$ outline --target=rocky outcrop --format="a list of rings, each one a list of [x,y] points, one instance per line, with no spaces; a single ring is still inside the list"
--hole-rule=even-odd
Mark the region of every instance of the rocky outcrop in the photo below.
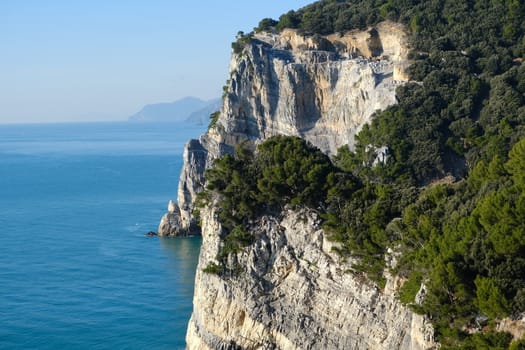
[[[180,225],[189,232],[195,233],[195,222],[192,216],[192,211],[196,200],[197,192],[201,190],[204,186],[204,174],[207,167],[207,162],[208,152],[198,140],[190,140],[185,147],[183,155],[183,167],[180,178],[178,190],[178,203],[180,203],[181,220]]]
[[[178,191],[178,202],[180,206],[170,200],[168,207],[168,211],[162,218],[158,230],[159,236],[185,236],[199,234],[200,232],[192,215],[192,213],[198,192],[204,187],[204,174],[207,166],[208,152],[198,140],[190,140],[185,146],[183,157],[183,166],[179,182]]]
[[[353,148],[355,135],[366,124],[370,122],[375,111],[382,110],[396,102],[395,88],[407,80],[404,71],[408,49],[406,35],[401,25],[389,22],[384,22],[365,31],[354,31],[341,35],[335,34],[328,36],[304,36],[293,30],[286,30],[281,34],[259,33],[255,35],[240,54],[234,54],[230,64],[230,78],[225,89],[222,108],[218,119],[200,139],[189,141],[184,153],[184,164],[179,186],[178,201],[181,211],[181,226],[186,230],[193,230],[194,225],[191,216],[197,191],[202,190],[204,169],[210,166],[212,160],[232,151],[235,145],[245,141],[254,145],[272,136],[279,134],[301,136],[331,156],[343,145]]]
[[[382,291],[357,272],[353,271],[351,261],[343,262],[332,250],[333,243],[327,240],[316,213],[304,210],[299,212],[287,210],[281,218],[264,217],[251,228],[257,242],[229,259],[229,268],[236,273],[219,276],[202,271],[211,262],[215,262],[219,247],[218,233],[221,229],[212,206],[203,211],[203,240],[196,277],[193,314],[189,324],[186,341],[189,349],[411,349],[430,349],[435,347],[432,327],[422,316],[416,315],[398,302],[393,294],[395,281],[391,278],[386,288]]]
[[[181,212],[179,207],[174,201],[170,200],[168,204],[168,210],[161,219],[161,221],[159,225],[157,234],[160,236],[185,236],[186,234],[185,230],[181,227]]]
[[[374,112],[385,108],[395,103],[395,88],[407,78],[403,74],[394,75],[394,67],[400,72],[406,60],[407,47],[405,34],[399,25],[386,23],[362,32],[352,32],[342,36],[337,35],[306,37],[290,29],[279,35],[263,33],[255,35],[250,45],[239,55],[233,57],[230,68],[230,81],[221,116],[217,123],[222,132],[222,143],[235,144],[242,140],[247,139],[257,142],[277,134],[296,135],[306,139],[328,154],[334,154],[341,145],[353,147],[354,137],[364,124],[369,123]]]

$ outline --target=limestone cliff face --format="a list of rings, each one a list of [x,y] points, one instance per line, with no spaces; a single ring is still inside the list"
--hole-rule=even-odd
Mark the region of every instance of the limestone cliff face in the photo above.
[[[370,122],[374,112],[385,108],[395,103],[395,88],[407,80],[404,71],[408,49],[406,35],[401,25],[385,22],[365,31],[355,31],[340,35],[307,37],[289,29],[279,34],[260,33],[255,35],[241,53],[232,55],[229,78],[219,118],[209,131],[198,140],[192,140],[186,147],[178,195],[182,230],[159,229],[159,235],[169,235],[178,232],[183,236],[194,229],[191,213],[196,195],[202,188],[204,169],[210,166],[213,159],[232,152],[235,145],[246,141],[255,145],[272,136],[279,134],[301,136],[328,154],[333,155],[340,146],[347,145],[353,148],[355,135],[365,124]]]
[[[236,55],[232,58],[227,94],[218,126],[222,132],[221,143],[234,144],[245,139],[256,141],[278,134],[301,136],[327,153],[334,154],[341,145],[353,146],[355,134],[369,121],[375,110],[382,110],[395,103],[395,87],[406,79],[402,69],[406,63],[406,39],[402,28],[392,23],[384,23],[365,32],[352,32],[342,36],[333,35],[326,37],[305,37],[289,29],[280,35],[268,34],[257,34],[241,55]]]
[[[221,276],[202,272],[209,262],[214,262],[219,248],[218,234],[220,226],[215,217],[215,209],[210,207],[203,211],[203,241],[196,277],[193,314],[189,324],[186,341],[189,349],[409,349],[430,349],[435,347],[432,328],[421,316],[412,313],[395,299],[391,280],[383,292],[351,269],[351,262],[341,262],[319,225],[317,214],[304,210],[300,212],[286,211],[281,218],[265,217],[253,225],[252,231],[257,240],[255,244],[230,257],[229,265],[237,274]]]

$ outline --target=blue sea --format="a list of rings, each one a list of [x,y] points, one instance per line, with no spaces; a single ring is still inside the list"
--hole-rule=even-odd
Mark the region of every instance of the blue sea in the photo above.
[[[185,142],[203,132],[205,127],[188,124],[137,124],[115,123],[0,125],[0,349],[184,349],[187,323],[191,313],[194,278],[201,238],[170,239],[144,236],[149,230],[155,231],[170,199],[175,199],[178,179],[182,164],[182,153]]]

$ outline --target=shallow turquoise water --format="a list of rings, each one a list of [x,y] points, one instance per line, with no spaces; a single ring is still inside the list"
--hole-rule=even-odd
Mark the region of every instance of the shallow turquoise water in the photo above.
[[[147,125],[123,123],[96,123],[92,124],[0,125],[0,349],[180,349],[185,347],[184,337],[192,306],[193,282],[200,244],[200,238],[164,239],[144,237],[146,231],[155,230],[170,198],[175,198],[183,145],[188,139],[203,133],[203,127],[184,124],[162,125]]]

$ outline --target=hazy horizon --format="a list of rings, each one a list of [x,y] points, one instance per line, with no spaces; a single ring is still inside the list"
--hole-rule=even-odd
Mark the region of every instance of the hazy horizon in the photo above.
[[[207,100],[220,96],[227,77],[232,42],[238,31],[251,31],[263,17],[271,17],[276,19],[285,12],[305,6],[313,1],[286,0],[275,3],[256,1],[246,3],[229,0],[218,2],[206,1],[187,3],[177,3],[166,0],[153,0],[146,3],[138,0],[74,2],[63,0],[40,1],[36,0],[8,0],[0,3],[0,77],[0,123],[45,123],[107,121],[123,121],[147,104],[172,102],[187,96],[192,96]]]

